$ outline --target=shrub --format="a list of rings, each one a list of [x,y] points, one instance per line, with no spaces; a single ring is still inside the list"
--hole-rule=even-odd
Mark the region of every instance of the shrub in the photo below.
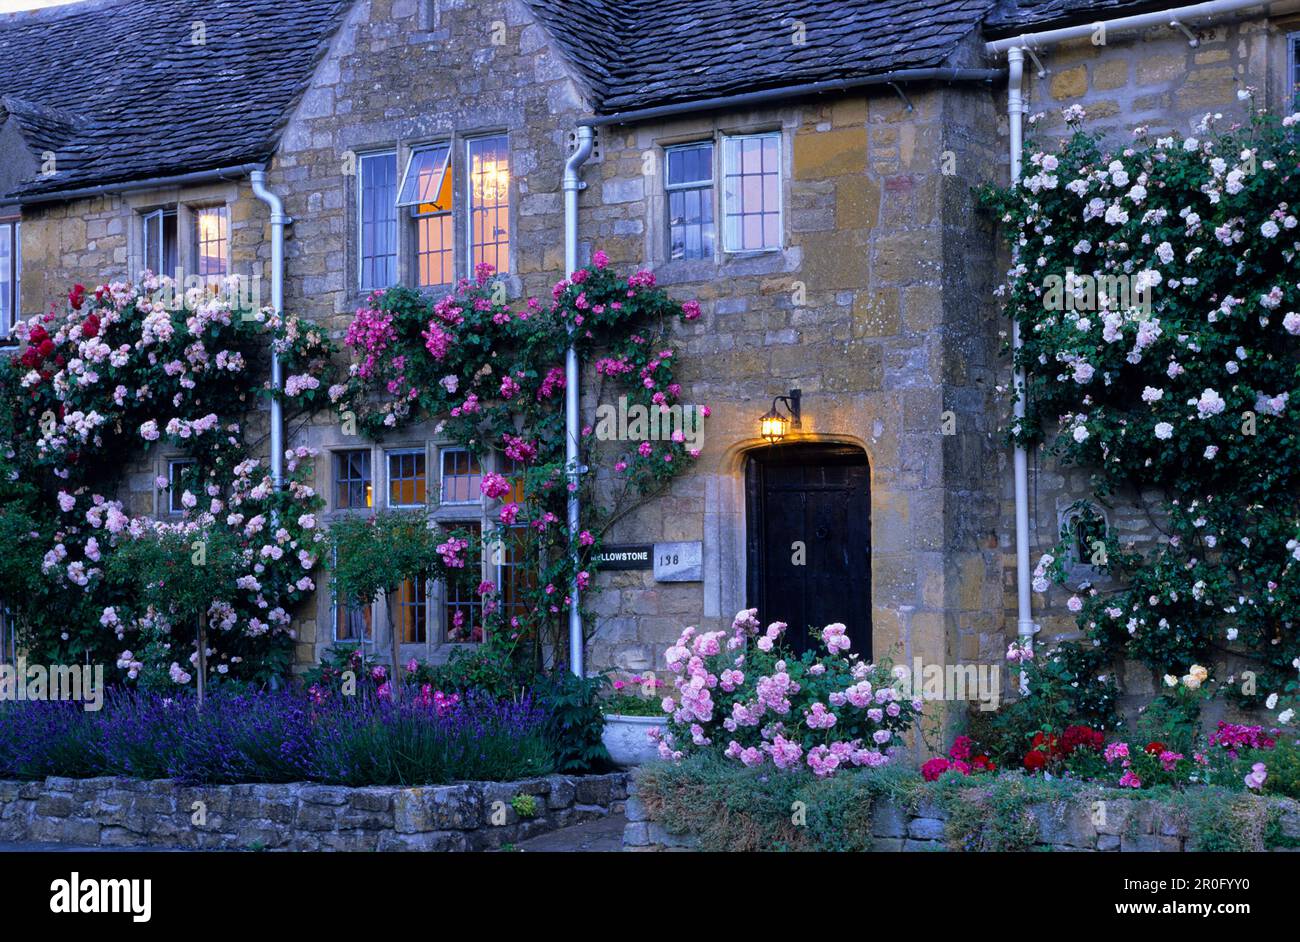
[[[585,772],[602,771],[612,766],[612,761],[603,743],[604,715],[601,704],[601,696],[609,680],[603,675],[587,678],[580,678],[566,670],[539,680],[540,700],[549,719],[549,732],[555,748],[557,768],[563,772]]]
[[[676,688],[662,703],[671,723],[659,746],[661,757],[677,760],[693,751],[714,751],[751,767],[770,761],[782,771],[808,764],[818,775],[831,775],[839,767],[884,765],[898,736],[910,730],[923,704],[918,700],[905,700],[892,685],[895,680],[886,666],[870,664],[847,652],[850,645],[843,624],[830,624],[819,633],[826,655],[809,650],[797,659],[780,644],[787,625],[777,621],[761,632],[754,608],[737,613],[730,634],[720,630],[696,635],[696,628],[688,627],[666,654],[668,667],[674,672]]]

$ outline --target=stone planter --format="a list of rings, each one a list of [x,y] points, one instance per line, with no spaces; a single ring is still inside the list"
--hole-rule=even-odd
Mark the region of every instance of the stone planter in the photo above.
[[[616,714],[604,714],[605,723],[602,740],[612,759],[619,766],[625,768],[642,764],[658,757],[657,745],[648,735],[652,729],[664,729],[664,718],[659,716],[636,716]]]

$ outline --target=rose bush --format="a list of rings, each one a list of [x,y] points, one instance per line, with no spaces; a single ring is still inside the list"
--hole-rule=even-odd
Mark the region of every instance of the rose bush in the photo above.
[[[819,633],[824,654],[810,650],[795,658],[782,641],[787,625],[775,621],[763,631],[752,608],[737,613],[730,631],[699,632],[688,626],[666,654],[667,665],[675,676],[674,688],[661,704],[668,717],[668,729],[658,736],[661,757],[678,761],[690,752],[713,751],[752,767],[770,762],[781,771],[808,766],[817,776],[826,776],[845,766],[883,766],[917,719],[923,703],[904,698],[895,687],[897,680],[887,666],[868,663],[849,651],[850,643],[843,624],[830,624]]]
[[[1085,634],[1110,655],[1138,658],[1157,674],[1179,674],[1225,650],[1249,659],[1259,682],[1246,698],[1258,703],[1271,694],[1294,694],[1300,662],[1300,435],[1296,435],[1300,390],[1300,282],[1297,278],[1297,113],[1280,121],[1258,110],[1248,123],[1219,130],[1220,115],[1208,115],[1190,136],[1154,137],[1139,127],[1130,145],[1111,151],[1080,127],[1084,115],[1077,106],[1069,111],[1070,137],[1054,149],[1026,143],[1023,178],[1012,188],[986,192],[987,202],[999,212],[1016,259],[1001,292],[1025,342],[1015,362],[1027,372],[1026,419],[1010,429],[1012,438],[1031,446],[1042,442],[1064,462],[1092,468],[1096,493],[1103,501],[1118,491],[1158,496],[1152,510],[1167,538],[1144,548],[1099,531],[1088,561],[1106,578],[1077,585],[1068,605]],[[1065,543],[1043,557],[1034,576],[1037,592],[1068,581],[1072,548]]]
[[[180,299],[169,279],[147,275],[138,286],[117,281],[88,293],[79,285],[70,292],[66,306],[17,324],[15,334],[26,346],[21,355],[0,359],[0,530],[14,538],[13,552],[25,565],[0,572],[0,593],[16,618],[30,657],[56,663],[97,660],[119,665],[125,679],[160,685],[189,684],[198,654],[191,625],[171,625],[168,613],[146,603],[146,585],[106,577],[107,561],[118,548],[145,537],[198,535],[219,528],[235,542],[242,570],[234,586],[214,586],[208,616],[211,678],[266,679],[287,669],[291,647],[290,610],[313,589],[321,539],[315,513],[322,503],[310,485],[310,450],[288,451],[286,488],[275,490],[263,462],[248,455],[257,446],[244,424],[271,390],[261,379],[272,343],[281,356],[287,379],[281,395],[290,417],[326,402],[320,378],[328,378],[330,345],[320,330],[274,312],[236,309],[225,296],[195,291]],[[132,516],[118,496],[130,458],[141,457],[160,442],[192,461],[177,481],[152,482],[166,502],[173,487],[182,512],[173,523]]]

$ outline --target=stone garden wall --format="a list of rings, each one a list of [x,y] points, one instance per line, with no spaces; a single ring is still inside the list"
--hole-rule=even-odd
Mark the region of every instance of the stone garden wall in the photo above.
[[[488,851],[541,833],[622,812],[627,795],[627,775],[617,773],[597,776],[553,776],[506,783],[471,782],[452,785],[408,788],[390,786],[356,788],[300,783],[184,787],[167,780],[149,781],[107,777],[87,779],[50,778],[31,782],[0,781],[0,840],[116,847],[155,846],[218,850],[353,851]],[[536,814],[524,820],[510,804],[520,794],[534,797]]]
[[[1025,806],[1036,822],[1037,834],[1033,849],[1074,852],[1192,852],[1200,850],[1187,820],[1168,804],[1156,800],[1138,799],[1105,802],[1105,814],[1095,815],[1085,804],[1044,802]],[[896,801],[880,800],[874,804],[871,819],[874,852],[953,851],[947,839],[948,812],[928,800],[921,800],[913,810]],[[626,803],[627,821],[623,843],[624,852],[693,851],[697,843],[694,836],[671,833],[651,818],[634,794]],[[1283,836],[1292,842],[1300,841],[1300,803],[1286,799],[1274,799],[1281,809],[1280,823]]]

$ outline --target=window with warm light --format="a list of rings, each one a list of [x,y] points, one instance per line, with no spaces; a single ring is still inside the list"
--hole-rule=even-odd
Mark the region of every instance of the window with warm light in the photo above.
[[[336,598],[333,606],[334,616],[334,640],[339,641],[373,641],[373,610],[371,605],[355,603],[346,598]]]
[[[781,155],[781,138],[779,132],[727,137],[723,139],[723,196],[724,250],[729,253],[744,253],[779,249],[782,244]]]
[[[206,277],[221,277],[229,273],[229,214],[226,206],[197,208],[194,212],[195,234],[195,262],[198,275]]]
[[[397,158],[394,152],[361,155],[357,162],[358,185],[358,215],[359,225],[358,240],[360,265],[359,282],[361,290],[365,292],[392,286],[397,281]]]
[[[405,449],[386,452],[388,481],[388,506],[395,508],[407,508],[424,506],[426,497],[426,454],[424,449]]]
[[[0,338],[6,338],[10,335],[13,325],[20,319],[21,249],[21,221],[14,219],[0,220]]]
[[[470,274],[481,263],[491,264],[499,274],[509,272],[510,225],[509,214],[510,167],[507,136],[501,135],[468,140],[467,144]]]
[[[335,509],[364,509],[373,507],[373,488],[371,468],[371,454],[369,450],[359,449],[333,453]]]
[[[427,643],[428,606],[428,580],[423,576],[414,580],[406,580],[398,588],[395,608],[399,638],[403,644]]]
[[[447,504],[481,503],[481,492],[482,472],[478,458],[465,449],[444,449],[441,454],[441,503]]]
[[[455,279],[454,258],[453,179],[450,144],[445,143],[412,150],[396,204],[409,212],[414,230],[415,283],[421,288],[451,284]]]

